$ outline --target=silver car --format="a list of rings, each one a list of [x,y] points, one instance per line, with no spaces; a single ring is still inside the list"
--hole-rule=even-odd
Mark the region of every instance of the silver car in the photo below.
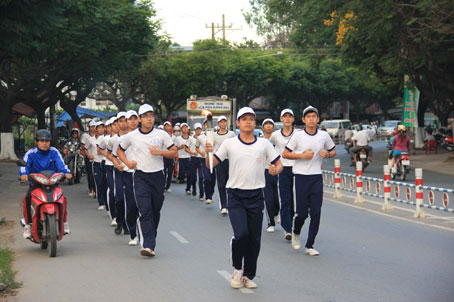
[[[399,124],[403,124],[401,120],[386,120],[388,121],[384,121],[383,125],[381,126],[377,129],[377,133],[382,136],[391,136],[392,134]]]

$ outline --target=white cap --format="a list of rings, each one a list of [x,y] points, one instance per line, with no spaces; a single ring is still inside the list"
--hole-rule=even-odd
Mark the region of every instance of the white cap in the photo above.
[[[99,121],[97,122],[96,123],[96,127],[97,127],[101,125],[105,126],[104,125],[104,122],[103,121]]]
[[[96,122],[94,120],[90,120],[90,122],[88,124],[89,127],[96,126]]]
[[[76,131],[79,133],[80,132],[78,128],[73,128],[72,127],[71,132]]]
[[[177,125],[176,124],[173,128],[173,131],[181,131],[181,128]]]
[[[202,129],[202,125],[200,123],[196,123],[194,126],[194,129],[198,129],[198,128]]]
[[[288,109],[283,109],[281,112],[280,117],[283,117],[286,113],[290,113],[293,117],[294,115],[294,114],[292,110],[287,108]]]
[[[154,112],[154,110],[152,106],[148,104],[144,104],[140,106],[138,114],[139,114],[139,116],[145,113],[150,111],[153,112]]]
[[[133,116],[139,117],[138,116],[138,115],[136,111],[134,110],[131,110],[127,111],[125,116],[127,120],[128,119],[131,118]]]
[[[121,117],[125,117],[126,119],[127,113],[122,111],[123,112],[119,112],[116,116],[116,119],[120,119]]]
[[[267,123],[268,123],[268,122],[273,124],[274,125],[275,125],[274,121],[270,118],[265,119],[262,123],[262,127],[263,126]]]
[[[319,115],[318,111],[315,107],[311,106],[309,106],[305,108],[303,112],[303,117],[305,117],[305,115],[311,112],[315,112],[318,116]]]
[[[226,116],[222,115],[218,117],[217,120],[218,123],[223,120],[227,121],[227,120]]]
[[[109,124],[112,124],[117,121],[117,117],[115,116],[111,117],[109,120]]]
[[[179,126],[182,124],[178,122],[174,125]]]
[[[245,115],[246,114],[253,114],[254,116],[256,115],[253,109],[249,107],[245,107],[241,108],[238,112],[237,116],[237,120],[239,120],[241,116]]]
[[[164,126],[162,125],[160,125],[156,128],[160,129],[164,129]]]
[[[184,128],[182,127],[187,126],[189,129],[189,125],[186,123],[181,123],[180,126],[180,128]]]
[[[163,126],[164,124],[164,126],[167,125],[171,126],[171,123],[169,121],[165,121],[167,122],[164,122]]]

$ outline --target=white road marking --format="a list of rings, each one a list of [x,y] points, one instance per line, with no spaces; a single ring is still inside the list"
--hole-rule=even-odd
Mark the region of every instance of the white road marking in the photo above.
[[[426,218],[431,218],[435,219],[448,220],[454,219],[454,217],[445,217],[439,216],[425,212]],[[416,211],[413,209],[405,208],[394,205],[397,203],[393,203],[392,206],[396,209],[413,213]],[[369,202],[370,203],[379,205],[383,205],[383,202],[379,202],[364,198],[363,198],[365,202]],[[356,199],[356,195],[352,196],[344,194],[343,197],[346,197],[351,199],[354,200]],[[330,193],[334,193],[334,191],[324,189]],[[422,209],[430,210],[432,209],[424,208],[424,206]],[[363,195],[364,197],[367,195]],[[392,202],[394,201],[389,201]]]
[[[335,200],[328,198],[324,198],[324,200],[328,200],[336,203],[354,208],[373,213],[383,216],[397,219],[402,220],[413,223],[432,227],[440,229],[449,231],[454,232],[454,229],[446,227],[425,223],[421,221],[418,221],[392,215],[369,209],[359,206],[346,203],[341,201]]]
[[[228,281],[230,282],[231,278],[231,274],[224,270],[218,270],[217,272]],[[252,289],[244,288],[243,288],[238,289],[243,293],[247,294],[251,294],[255,292]]]
[[[187,240],[177,232],[175,231],[170,231],[170,234],[174,236],[180,243],[184,244],[188,244],[190,242]]]

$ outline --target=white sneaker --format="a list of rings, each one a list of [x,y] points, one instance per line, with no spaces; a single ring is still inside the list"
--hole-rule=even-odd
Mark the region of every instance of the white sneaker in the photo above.
[[[243,275],[242,280],[243,286],[246,288],[257,288],[257,284],[248,278],[249,277],[244,276]]]
[[[168,189],[165,191],[169,193],[173,191],[169,188],[170,189]]]
[[[223,215],[227,215],[228,212],[226,208],[222,208],[221,210],[221,214]]]
[[[105,206],[103,205],[100,206],[96,209],[101,210],[105,210]]]
[[[27,224],[24,226],[23,237],[25,239],[27,239],[31,238],[32,234],[31,233],[31,225]]]
[[[230,283],[231,287],[234,288],[241,288],[243,285],[242,281],[242,277],[243,271],[241,270],[234,269]]]
[[[199,201],[203,201],[205,199],[203,197],[199,197]]]
[[[292,237],[292,234],[290,233],[285,233],[285,238],[286,240],[291,241]]]
[[[191,195],[191,191],[190,190],[186,190],[186,195]]]
[[[280,224],[281,223],[280,216],[278,215],[274,217],[274,219],[275,223]]]
[[[207,199],[205,202],[207,205],[212,203],[212,199]]]
[[[292,237],[291,241],[292,245],[295,250],[299,250],[301,248],[300,235],[299,235],[292,233]]]
[[[306,254],[310,256],[318,256],[320,253],[316,250],[313,248],[306,248],[305,251]]]
[[[273,226],[268,226],[266,230],[266,232],[270,233],[275,232],[275,227]]]
[[[112,228],[113,227],[116,227],[117,225],[116,218],[114,218],[111,223]]]
[[[152,249],[148,248],[141,248],[140,250],[140,254],[143,256],[148,257],[152,257],[156,255],[156,254]]]
[[[135,239],[130,239],[129,244],[128,242],[129,246],[136,246],[138,243],[138,237],[133,238]]]
[[[68,222],[64,222],[64,235],[70,234],[71,233],[69,224]]]

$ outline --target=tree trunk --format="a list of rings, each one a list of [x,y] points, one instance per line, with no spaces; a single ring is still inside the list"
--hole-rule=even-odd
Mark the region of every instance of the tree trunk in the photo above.
[[[36,113],[38,122],[38,129],[47,129],[45,118],[45,109],[41,108],[43,107],[36,107],[34,109]]]
[[[17,157],[15,153],[14,146],[14,139],[12,131],[11,116],[11,111],[13,106],[13,102],[8,98],[1,101],[4,106],[3,110],[0,110],[0,159],[5,160],[5,159],[12,160],[17,160]]]

